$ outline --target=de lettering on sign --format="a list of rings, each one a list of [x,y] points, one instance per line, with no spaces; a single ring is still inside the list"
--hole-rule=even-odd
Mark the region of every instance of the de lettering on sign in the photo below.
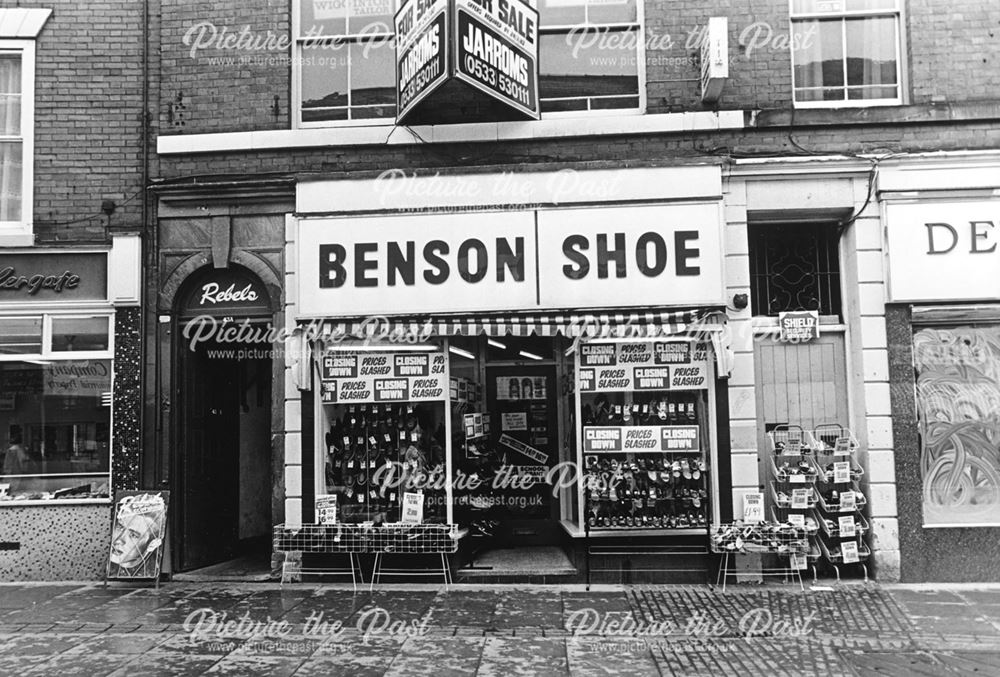
[[[927,255],[942,255],[950,253],[956,249],[963,240],[963,236],[967,234],[967,240],[963,247],[967,246],[969,254],[994,253],[997,249],[997,243],[994,236],[995,222],[987,220],[980,221],[969,221],[967,227],[957,227],[945,222],[931,223],[925,223],[928,240]]]

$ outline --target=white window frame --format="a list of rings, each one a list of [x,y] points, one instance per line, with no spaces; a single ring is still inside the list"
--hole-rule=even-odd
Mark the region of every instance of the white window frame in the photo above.
[[[841,26],[844,79],[843,89],[845,96],[848,92],[847,77],[847,56],[846,33],[843,29],[843,22],[848,18],[891,17],[896,20],[896,43],[895,48],[897,97],[877,99],[840,99],[833,101],[797,101],[797,90],[795,80],[794,40],[789,39],[789,53],[791,65],[791,82],[793,107],[801,109],[816,108],[855,108],[903,105],[906,83],[905,78],[906,70],[903,66],[904,42],[904,4],[899,0],[895,0],[895,8],[890,9],[814,12],[794,13],[794,0],[789,0],[789,29],[793,34],[796,22],[827,19],[840,19]]]
[[[604,98],[623,98],[619,95],[603,97],[564,97],[557,99],[545,99],[550,101],[587,99],[587,110],[565,111],[554,111],[541,114],[542,119],[550,119],[631,115],[641,115],[645,113],[647,105],[646,78],[646,45],[644,12],[645,0],[636,0],[636,19],[635,23],[592,24],[599,29],[622,30],[635,28],[637,32],[637,46],[636,53],[637,65],[638,107],[632,108],[590,109],[590,100]],[[560,25],[544,26],[539,19],[539,37],[546,34],[564,33],[574,28],[574,25]],[[541,58],[541,48],[539,42],[539,58]],[[540,105],[543,99],[539,90]]]
[[[300,37],[301,25],[301,3],[305,0],[292,0],[292,35],[291,46],[292,78],[292,97],[293,107],[292,128],[305,129],[340,127],[377,126],[394,126],[396,117],[335,120],[308,122],[302,119],[302,48],[300,43],[306,39]],[[334,36],[323,36],[326,38],[343,40],[345,47],[345,56],[350,60],[350,45],[355,43],[357,37],[349,34]],[[365,39],[395,41],[395,32],[382,34],[366,35]],[[350,61],[348,67],[348,105],[346,109],[350,116]],[[394,6],[398,11],[399,1],[395,0]],[[395,70],[392,77],[395,79]]]
[[[312,129],[354,127],[380,127],[391,128],[396,126],[396,118],[371,118],[351,120],[338,120],[307,122],[302,120],[302,70],[300,38],[301,24],[301,3],[306,0],[293,0],[291,28],[292,35],[290,53],[292,68],[292,83],[291,88],[292,106],[291,129]],[[602,28],[636,28],[638,45],[636,51],[638,87],[638,106],[634,108],[605,109],[549,112],[541,115],[542,119],[621,116],[626,115],[644,115],[647,107],[646,74],[646,38],[644,0],[636,0],[636,23],[598,24]],[[549,26],[539,29],[539,35],[568,30],[574,26]],[[393,33],[383,36],[390,40],[396,39]],[[532,2],[533,6],[537,7],[537,2]],[[400,3],[396,1],[397,10]]]
[[[18,54],[21,58],[21,130],[18,136],[0,136],[0,140],[20,140],[22,145],[21,221],[0,221],[0,246],[22,246],[34,244],[33,229],[34,132],[35,114],[35,40],[0,39],[0,55]]]

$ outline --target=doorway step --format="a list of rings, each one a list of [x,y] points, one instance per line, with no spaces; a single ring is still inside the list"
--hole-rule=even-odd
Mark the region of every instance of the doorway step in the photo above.
[[[264,582],[275,580],[272,576],[270,552],[263,552],[244,555],[228,561],[182,573],[177,573],[172,576],[172,581],[195,582]]]
[[[499,548],[489,550],[477,555],[471,563],[472,567],[465,566],[455,571],[455,582],[476,583],[528,583],[549,584],[578,582],[580,574],[562,549],[556,546],[537,546],[533,547]]]

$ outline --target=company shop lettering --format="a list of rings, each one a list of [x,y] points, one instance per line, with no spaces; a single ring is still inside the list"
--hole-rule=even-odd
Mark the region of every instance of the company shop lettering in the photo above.
[[[493,240],[469,238],[458,244],[436,239],[421,244],[413,240],[398,242],[358,242],[349,247],[338,243],[319,245],[319,287],[324,288],[340,288],[346,286],[369,288],[417,285],[419,279],[430,285],[444,285],[456,275],[469,284],[476,284],[490,278],[499,283],[525,281],[526,267],[535,263],[526,260],[524,237],[498,237]],[[655,231],[643,233],[630,243],[625,233],[598,234],[594,237],[578,234],[565,237],[561,248],[565,263],[558,269],[569,280],[624,278],[636,273],[653,279],[669,272],[679,277],[701,275],[698,263],[701,253],[698,231],[678,230],[669,237]],[[540,264],[549,265],[548,259],[541,257]]]

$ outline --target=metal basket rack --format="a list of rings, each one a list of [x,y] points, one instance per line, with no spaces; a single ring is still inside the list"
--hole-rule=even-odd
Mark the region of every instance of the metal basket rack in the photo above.
[[[836,524],[833,520],[829,520],[823,517],[818,510],[814,512],[814,517],[818,522],[823,533],[829,538],[841,538],[839,527],[830,527],[828,523],[832,522]],[[855,518],[855,529],[858,534],[866,534],[870,529],[870,525],[863,515],[859,514]]]
[[[793,556],[802,557],[804,563],[810,552],[810,543],[806,529],[786,523],[766,522],[751,524],[740,522],[715,525],[711,530],[710,545],[712,553],[723,555],[716,582],[725,592],[728,579],[737,574],[731,570],[732,556],[738,554],[775,554],[787,559],[788,565],[774,568],[763,568],[759,571],[761,576],[781,576],[786,580],[796,580],[804,591],[801,575],[801,568],[793,566]]]
[[[777,482],[795,484],[809,484],[815,482],[820,476],[820,470],[810,455],[800,454],[786,454],[778,455],[770,454],[769,459],[772,476]],[[805,463],[809,468],[800,468],[797,464],[786,469],[777,465],[779,460],[784,463],[796,458]]]
[[[856,437],[851,430],[839,424],[822,424],[815,427],[810,436],[811,440],[811,445],[819,454],[851,455],[859,449],[860,445]]]
[[[781,508],[792,508],[792,501],[790,496],[786,494],[786,500],[779,500],[779,493],[776,489],[773,483],[770,485],[771,496],[774,506]],[[801,487],[810,489],[810,496],[804,509],[815,507],[821,498],[815,488],[815,487],[808,485]]]
[[[831,513],[852,512],[859,508],[863,507],[867,504],[867,500],[856,482],[852,482],[851,486],[856,498],[855,507],[846,508],[841,506],[840,502],[836,503],[826,501],[821,493],[819,496],[818,504],[821,510],[826,513]]]
[[[425,524],[393,523],[377,524],[365,523],[307,524],[297,526],[277,525],[274,530],[274,547],[276,551],[308,553],[345,554],[349,556],[350,568],[304,569],[292,566],[286,560],[281,579],[286,581],[292,573],[310,573],[323,575],[350,574],[355,588],[359,579],[363,582],[359,554],[375,554],[375,560],[371,581],[372,585],[382,572],[402,575],[427,575],[438,571],[387,570],[381,568],[383,555],[408,554],[441,555],[441,572],[447,585],[452,581],[447,555],[457,552],[459,540],[458,526],[454,524]]]

